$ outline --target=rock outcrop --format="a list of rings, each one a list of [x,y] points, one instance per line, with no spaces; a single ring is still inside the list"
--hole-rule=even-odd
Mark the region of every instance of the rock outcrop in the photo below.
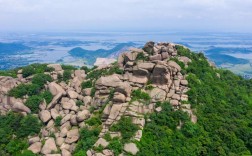
[[[124,152],[136,155],[139,150],[133,141],[140,141],[145,123],[145,115],[148,113],[163,111],[161,107],[156,106],[157,102],[169,101],[175,110],[181,109],[189,114],[193,122],[197,122],[197,118],[194,114],[188,102],[187,104],[188,97],[185,93],[189,90],[186,75],[182,75],[182,69],[175,60],[175,57],[186,65],[192,61],[184,56],[179,56],[174,44],[168,43],[159,43],[149,42],[141,49],[133,48],[128,51],[121,54],[118,59],[118,66],[122,74],[113,73],[109,75],[104,74],[96,79],[88,79],[84,70],[73,70],[71,78],[67,83],[57,81],[57,74],[62,74],[63,70],[60,64],[51,64],[47,66],[55,70],[48,73],[55,81],[45,84],[45,88],[54,96],[52,100],[49,104],[44,103],[40,104],[38,116],[44,125],[38,137],[29,138],[29,150],[37,154],[52,155],[57,151],[59,156],[71,156],[80,137],[80,129],[85,126],[89,127],[86,121],[96,115],[90,110],[94,109],[100,113],[102,123],[100,127],[102,128],[98,139],[94,145],[95,148],[101,146],[105,149],[101,153],[91,149],[87,152],[87,156],[104,155],[114,155],[112,151],[106,148],[110,143],[104,138],[106,133],[113,137],[121,137],[120,133],[110,131],[111,126],[117,123],[123,117],[128,117],[132,118],[132,122],[139,127],[136,133],[131,139],[132,142],[124,145]],[[31,111],[24,103],[27,98],[21,99],[16,99],[7,95],[8,91],[23,82],[29,83],[30,79],[25,79],[6,77],[0,76],[0,108],[1,114],[5,114],[10,110],[25,113],[31,113]],[[132,99],[132,92],[135,90],[141,90],[149,96],[151,100],[145,101]],[[93,87],[81,89],[82,81],[88,81],[92,82]],[[102,63],[96,70],[107,70],[113,66]],[[50,137],[52,133],[56,138]],[[104,108],[101,112],[97,110]]]

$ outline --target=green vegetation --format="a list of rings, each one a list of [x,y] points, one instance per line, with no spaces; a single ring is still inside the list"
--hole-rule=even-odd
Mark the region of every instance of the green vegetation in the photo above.
[[[82,82],[81,86],[83,90],[84,89],[87,88],[91,88],[93,85],[92,81],[90,80]]]
[[[93,87],[91,90],[91,97],[94,97],[95,95],[96,89]]]
[[[71,78],[71,71],[69,70],[64,70],[62,79],[64,79],[62,80],[66,82],[69,81]]]
[[[71,65],[66,65],[62,64],[61,66],[63,70],[71,70],[69,71],[73,70],[77,70],[77,68]]]
[[[60,127],[61,125],[62,116],[57,116],[59,117],[56,117],[55,121],[55,125],[56,127]]]
[[[136,59],[136,61],[140,60],[147,61],[149,60],[149,57],[144,55],[144,53],[142,52],[140,53],[138,53]]]
[[[123,145],[120,141],[119,138],[114,138],[109,142],[108,149],[112,150],[115,155],[116,156],[117,156],[122,153],[123,149]]]
[[[77,107],[78,105],[79,107],[84,105],[84,104],[81,100],[77,100],[76,103]]]
[[[88,73],[86,78],[89,79],[94,80],[95,78],[95,80],[102,76],[110,75],[115,74],[123,74],[123,70],[119,68],[118,64],[117,63],[116,61],[115,63],[113,63],[111,67],[107,69],[99,69],[99,70],[95,68],[93,69]]]
[[[53,71],[53,68],[47,67],[47,64],[42,64],[34,63],[36,64],[32,64],[22,68],[23,71],[22,72],[24,78],[25,78],[34,74],[42,73],[46,72],[50,72]]]
[[[53,81],[52,80],[51,76],[46,74],[40,73],[38,74],[37,74],[32,78],[32,82],[33,84],[37,84],[38,85],[42,88],[44,87],[44,83],[45,85],[47,81],[49,82]]]
[[[160,113],[155,113],[150,116],[151,121],[147,123],[144,129],[142,138],[138,146],[141,149],[138,155],[142,156],[147,155],[151,156],[162,155],[179,155],[183,156],[206,155],[216,156],[223,155],[251,155],[252,149],[252,143],[250,138],[252,138],[252,95],[252,80],[245,80],[229,71],[215,69],[211,67],[202,53],[191,53],[190,50],[186,49],[181,46],[176,46],[179,55],[188,56],[192,61],[186,71],[189,75],[187,79],[189,82],[190,91],[188,93],[189,99],[189,103],[197,110],[196,114],[198,118],[198,122],[194,124],[188,119],[187,115],[180,111],[173,111],[168,104],[161,104],[163,109]],[[180,129],[175,128],[179,125],[179,121],[184,123]],[[220,78],[217,77],[216,73],[220,73]]]
[[[16,87],[10,90],[8,94],[11,96],[15,97],[16,98],[21,98],[26,95],[29,95],[30,96],[38,94],[40,90],[40,86],[36,84],[21,84]]]
[[[40,96],[45,99],[46,103],[48,104],[52,101],[53,97],[52,93],[49,91],[45,91],[41,93]]]
[[[122,136],[122,142],[128,142],[135,134],[139,128],[138,126],[132,123],[132,118],[128,117],[122,117],[117,124],[115,124],[109,129],[112,131],[117,132],[121,132]]]
[[[0,155],[6,156],[17,155],[21,155],[20,151],[25,150],[28,148],[28,142],[25,138],[30,135],[33,135],[39,133],[41,126],[41,124],[37,117],[31,116],[33,115],[28,115],[24,117],[22,115],[15,113],[11,112],[4,116],[0,116]]]
[[[43,98],[41,98],[41,97],[37,95],[32,95],[34,96],[30,96],[25,103],[26,106],[29,107],[32,113],[38,113],[39,109],[39,106],[42,101],[43,103]]]
[[[141,89],[136,89],[138,90],[133,90],[131,95],[132,97],[131,96],[131,101],[137,101],[142,102],[146,104],[150,104],[149,103],[151,99],[151,98],[148,93],[141,91]]]
[[[17,71],[15,70],[5,70],[7,71],[3,70],[0,70],[0,76],[9,76],[15,78],[17,77]]]
[[[80,69],[85,71],[86,74],[93,70],[94,66],[93,68],[89,68],[86,66],[82,66]]]
[[[80,138],[77,144],[74,154],[74,156],[79,156],[86,155],[87,150],[91,148],[92,148],[92,147],[98,139],[99,134],[101,129],[98,127],[92,128],[94,129],[89,129],[86,127],[84,128],[82,128],[80,132]]]
[[[86,121],[87,124],[91,126],[98,126],[102,124],[102,122],[100,116],[95,116],[91,118]]]

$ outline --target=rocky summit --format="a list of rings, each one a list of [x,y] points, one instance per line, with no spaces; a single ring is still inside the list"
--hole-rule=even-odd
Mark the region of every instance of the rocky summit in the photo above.
[[[153,122],[165,122],[166,118],[162,113],[168,112],[167,106],[171,110],[170,114],[177,114],[175,118],[162,127],[167,126],[173,122],[175,127],[173,131],[180,131],[184,132],[184,127],[190,123],[191,129],[190,134],[195,130],[193,125],[197,125],[197,109],[191,107],[191,101],[200,100],[197,96],[193,97],[188,95],[189,90],[196,92],[195,88],[190,88],[190,83],[187,79],[193,76],[187,71],[196,72],[190,67],[194,60],[192,52],[184,53],[180,50],[188,51],[189,50],[185,47],[171,43],[160,43],[148,42],[142,49],[132,48],[125,52],[121,53],[116,62],[110,64],[104,63],[91,69],[84,67],[77,69],[74,67],[58,64],[36,65],[32,65],[16,70],[16,77],[4,76],[0,76],[0,110],[1,116],[11,116],[8,114],[21,114],[20,124],[21,126],[27,122],[25,118],[38,119],[36,125],[27,124],[25,132],[21,129],[13,134],[9,139],[20,138],[24,138],[26,146],[16,152],[25,151],[40,155],[53,156],[69,156],[74,155],[78,156],[82,155],[93,156],[136,155],[147,155],[142,151],[149,146],[141,140],[146,140],[148,130],[150,130],[150,125],[146,128],[146,124]],[[196,80],[191,82],[198,84],[203,84],[203,80]],[[217,72],[215,72],[216,79],[220,79],[221,75]],[[8,155],[12,152],[7,150],[1,153]],[[207,66],[213,70],[215,70],[208,61]],[[173,133],[171,130],[167,129],[163,133]],[[165,137],[168,134],[162,134],[159,138]],[[163,119],[158,119],[159,115],[163,115]],[[184,118],[180,117],[178,114],[183,114]],[[157,128],[157,133],[161,130]],[[199,60],[203,58],[195,58]]]

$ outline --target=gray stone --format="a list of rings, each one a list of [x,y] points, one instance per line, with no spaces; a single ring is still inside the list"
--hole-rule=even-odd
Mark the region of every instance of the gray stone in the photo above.
[[[56,146],[54,138],[48,138],[45,142],[45,143],[41,151],[42,154],[51,154],[52,152],[56,152],[58,150]]]
[[[139,150],[136,145],[137,144],[132,143],[128,143],[124,145],[124,149],[125,151],[134,155],[136,155]]]

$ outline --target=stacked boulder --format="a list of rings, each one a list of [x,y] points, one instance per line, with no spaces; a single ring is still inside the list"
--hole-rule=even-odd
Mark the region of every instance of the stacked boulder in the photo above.
[[[130,49],[130,51],[121,54],[118,59],[118,64],[120,68],[124,70],[124,75],[118,75],[116,74],[99,78],[96,82],[96,97],[97,101],[105,101],[99,105],[103,105],[108,98],[111,90],[115,91],[112,101],[108,104],[106,106],[103,112],[103,122],[102,124],[103,128],[95,145],[97,147],[101,145],[104,149],[102,152],[98,153],[91,149],[87,153],[88,156],[103,155],[107,155],[108,149],[106,149],[108,143],[104,138],[105,134],[109,133],[111,137],[120,137],[122,134],[115,132],[110,132],[109,130],[112,125],[117,123],[123,116],[131,117],[134,124],[138,125],[140,129],[136,133],[132,141],[135,140],[140,141],[145,123],[144,115],[155,111],[159,112],[163,109],[160,107],[155,107],[156,102],[169,101],[175,110],[182,109],[190,115],[193,122],[196,122],[197,119],[190,107],[190,104],[184,104],[188,99],[186,92],[189,90],[186,76],[181,73],[181,67],[172,59],[175,58],[184,63],[186,67],[191,60],[184,56],[179,56],[174,44],[168,43],[160,43],[156,45],[152,42],[148,42],[143,49]],[[131,92],[137,89],[145,90],[150,95],[151,99],[150,103],[147,105],[141,102],[131,100]],[[137,146],[132,142],[124,145],[124,151],[135,155],[138,150]],[[148,83],[152,83],[153,89],[147,91],[145,88]],[[140,56],[145,59],[138,59],[139,55]]]

